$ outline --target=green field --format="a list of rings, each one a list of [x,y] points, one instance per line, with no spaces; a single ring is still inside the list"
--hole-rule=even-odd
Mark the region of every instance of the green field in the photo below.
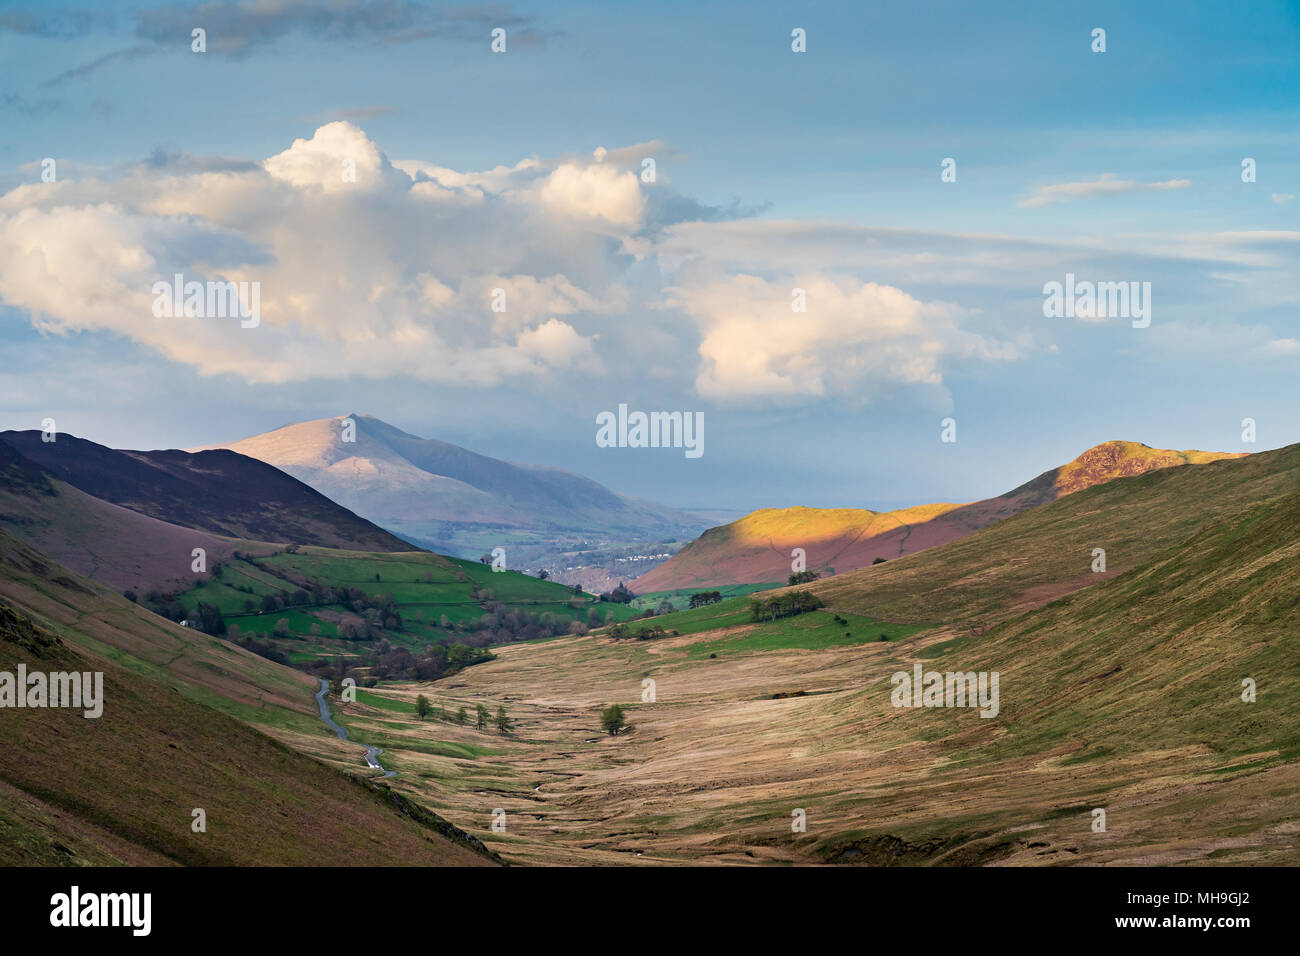
[[[681,635],[716,632],[715,639],[691,644],[688,656],[695,658],[784,649],[816,649],[904,639],[923,630],[920,626],[890,623],[862,614],[818,610],[769,622],[753,622],[748,596],[726,598],[717,604],[657,616],[651,622],[629,624],[628,631],[633,637],[650,626],[661,627]]]
[[[656,609],[665,600],[672,604],[677,611],[689,609],[689,600],[692,595],[701,591],[719,591],[724,599],[743,596],[762,590],[783,586],[784,582],[769,582],[771,583],[729,585],[712,588],[691,588],[650,592],[637,595],[630,604],[639,610]]]
[[[400,614],[401,627],[384,627],[382,636],[391,645],[415,651],[435,643],[463,643],[465,634],[456,627],[481,620],[494,602],[503,606],[505,612],[522,611],[566,622],[587,622],[594,608],[602,624],[609,613],[619,622],[635,617],[640,611],[627,605],[597,601],[593,595],[575,592],[568,586],[510,571],[496,572],[482,563],[422,552],[390,553],[352,552],[324,548],[306,547],[259,557],[242,556],[224,563],[207,581],[178,596],[187,611],[194,612],[200,602],[219,607],[228,628],[237,627],[240,635],[270,642],[296,664],[327,655],[352,655],[370,642],[351,640],[339,631],[349,612],[341,602],[316,600],[318,588],[361,590],[368,598],[390,598]],[[280,597],[285,606],[264,610],[262,599]],[[281,620],[288,628],[287,635],[274,633]]]

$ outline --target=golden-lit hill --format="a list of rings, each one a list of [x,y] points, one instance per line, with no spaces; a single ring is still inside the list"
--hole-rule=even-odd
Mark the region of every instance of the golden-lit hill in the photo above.
[[[870,565],[878,559],[890,560],[961,538],[994,523],[1072,493],[1119,478],[1189,464],[1201,464],[1244,455],[1214,452],[1157,450],[1136,442],[1111,441],[1095,446],[1067,464],[1051,470],[1001,496],[966,504],[930,504],[882,513],[863,509],[820,509],[801,507],[758,510],[728,525],[710,529],[667,561],[636,580],[633,586],[638,593],[732,584],[784,582],[791,572],[793,548],[805,549],[808,570],[838,574]]]

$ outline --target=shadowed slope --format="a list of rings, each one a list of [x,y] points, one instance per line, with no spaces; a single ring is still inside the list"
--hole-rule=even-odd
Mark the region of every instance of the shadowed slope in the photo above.
[[[325,737],[325,728],[314,715],[311,678],[248,653],[225,642],[171,624],[71,574],[10,537],[0,533],[0,670],[104,672],[103,715],[88,721],[78,709],[0,707],[0,864],[82,865],[111,863],[216,865],[481,864],[491,861],[421,810],[394,812],[392,798],[289,748],[243,722],[249,718],[286,736]],[[207,833],[194,833],[190,828],[192,809],[207,811]]]
[[[373,551],[408,551],[416,548],[352,513],[300,481],[259,460],[223,450],[193,453],[181,451],[118,451],[66,434],[47,444],[36,431],[0,433],[0,440],[65,482],[90,495],[164,522],[227,537]]]

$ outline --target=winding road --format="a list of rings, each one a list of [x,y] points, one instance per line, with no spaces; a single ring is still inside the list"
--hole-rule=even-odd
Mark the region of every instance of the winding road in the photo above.
[[[349,740],[348,730],[333,720],[326,698],[329,688],[329,681],[321,678],[321,689],[314,695],[319,705],[321,718],[337,735],[340,739]],[[381,779],[395,776],[395,771],[385,770],[377,758],[383,750],[375,746],[366,746],[365,759],[370,768],[383,771]]]

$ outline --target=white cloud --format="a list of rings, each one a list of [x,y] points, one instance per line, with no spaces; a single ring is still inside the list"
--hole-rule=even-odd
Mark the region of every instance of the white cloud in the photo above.
[[[962,309],[948,303],[920,301],[900,289],[846,277],[794,276],[785,281],[772,281],[752,275],[738,275],[670,289],[667,304],[678,306],[698,321],[703,338],[698,349],[702,360],[695,386],[704,397],[730,400],[769,397],[872,395],[899,384],[941,386],[944,362],[956,359],[1004,360],[1018,357],[1017,348],[959,329]],[[806,312],[793,311],[792,302],[795,288],[805,291]]]
[[[539,186],[538,195],[542,203],[557,213],[573,218],[600,219],[621,226],[633,225],[639,221],[645,208],[645,198],[641,192],[637,176],[629,171],[621,171],[615,167],[598,162],[594,165],[580,166],[566,163],[554,170]]]
[[[216,171],[141,165],[118,176],[19,187],[0,198],[0,301],[28,312],[34,325],[51,333],[102,331],[127,337],[206,374],[232,374],[252,383],[401,375],[448,384],[491,385],[510,378],[542,378],[577,364],[600,371],[591,343],[606,314],[628,301],[612,231],[634,228],[641,208],[638,185],[612,168],[589,175],[571,161],[544,165],[532,159],[491,175],[453,174],[427,164],[393,164],[359,128],[335,121],[260,164]],[[249,330],[219,319],[155,319],[151,286],[177,273],[188,279],[260,282],[262,323]],[[488,293],[497,286],[508,290],[508,311],[492,313]],[[355,164],[356,182],[343,177],[345,159]],[[560,186],[548,191],[544,186],[561,169]]]
[[[1178,179],[1159,182],[1143,183],[1132,180],[1120,180],[1113,174],[1107,173],[1096,180],[1045,185],[1037,187],[1032,195],[1018,202],[1019,208],[1035,208],[1051,204],[1108,195],[1139,191],[1155,191],[1184,189],[1191,185],[1190,180]]]
[[[1279,205],[1288,203],[1295,199],[1294,194],[1278,193],[1272,193],[1271,198],[1272,202]]]
[[[670,201],[635,175],[643,156],[672,154],[659,142],[522,160],[485,171],[455,171],[429,158],[393,162],[356,125],[330,123],[261,163],[172,156],[48,184],[26,184],[0,196],[0,302],[26,311],[33,325],[51,334],[104,333],[134,341],[203,375],[231,375],[252,383],[326,382],[348,378],[390,378],[473,387],[512,383],[541,394],[574,370],[626,388],[681,389],[727,403],[863,398],[904,387],[940,390],[958,365],[1008,362],[1052,346],[1059,331],[1041,319],[1042,285],[1070,273],[1151,279],[1158,289],[1174,289],[1159,320],[1174,332],[1201,318],[1226,289],[1235,308],[1290,306],[1300,233],[1288,231],[1124,236],[1067,241],[992,234],[952,234],[824,222],[727,219],[683,196]],[[179,272],[187,278],[260,282],[262,321],[254,330],[223,320],[154,319],[151,286]],[[808,312],[791,312],[790,289],[807,289]],[[507,311],[492,311],[494,289],[505,290]],[[343,179],[343,159],[356,162],[357,182]]]

